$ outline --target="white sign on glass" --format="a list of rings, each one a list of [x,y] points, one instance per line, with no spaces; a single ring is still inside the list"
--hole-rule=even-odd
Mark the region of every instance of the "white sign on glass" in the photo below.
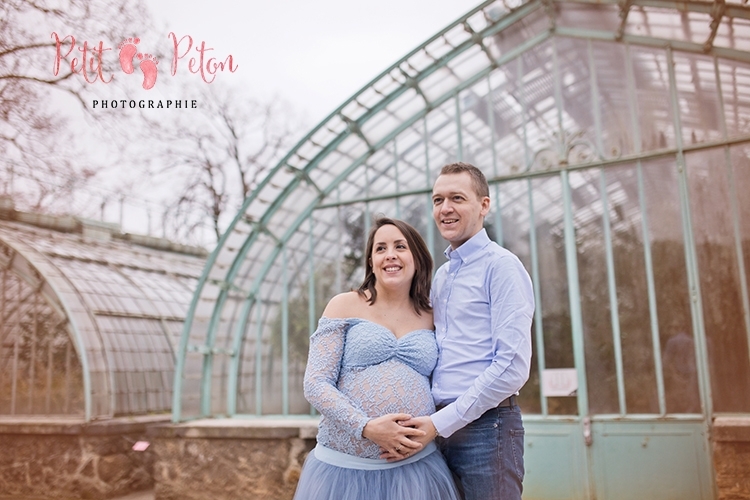
[[[542,388],[542,392],[545,397],[568,396],[575,396],[578,387],[577,372],[575,368],[564,368],[560,369],[547,369],[543,370],[541,384]]]

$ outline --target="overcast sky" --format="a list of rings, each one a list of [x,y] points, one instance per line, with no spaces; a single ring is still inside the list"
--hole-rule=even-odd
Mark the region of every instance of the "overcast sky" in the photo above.
[[[134,33],[123,33],[123,37],[138,37],[137,50],[139,54],[153,54],[158,60],[157,82],[148,90],[139,85],[144,76],[138,59],[133,59],[134,73],[127,74],[115,66],[111,75],[116,81],[114,86],[92,81],[90,98],[98,101],[135,100],[200,99],[199,89],[218,89],[218,85],[200,82],[201,77],[188,71],[188,59],[200,57],[196,49],[204,43],[209,55],[223,62],[230,54],[238,70],[216,74],[216,81],[242,88],[240,95],[262,101],[277,97],[289,103],[296,118],[301,118],[304,127],[296,132],[300,138],[382,72],[437,33],[478,5],[482,0],[381,0],[377,2],[356,0],[145,0],[153,26],[144,25]],[[111,154],[128,136],[122,135],[122,127],[138,127],[137,123],[125,122],[126,117],[138,116],[140,110],[95,108],[94,113],[124,117],[118,128],[108,122],[96,122],[85,115],[74,98],[58,94],[53,105],[67,108],[71,113],[82,115],[75,126],[82,137],[91,129],[99,139],[86,142],[87,161],[100,166],[119,156]],[[126,231],[145,232],[144,210],[160,210],[164,193],[171,185],[155,183],[141,189],[131,188],[124,205],[108,204],[104,217],[109,220],[121,220]],[[139,178],[115,161],[115,167],[88,184],[90,192],[107,199]],[[193,48],[178,64],[177,73],[171,76],[172,46],[171,31],[177,38],[192,37]],[[74,35],[82,40],[78,33],[62,32],[60,27],[39,24],[25,27],[45,40],[51,31],[61,31],[60,36]],[[120,52],[116,40],[110,40],[106,58],[114,63]],[[148,144],[130,141],[129,146],[148,156],[150,152]],[[153,119],[183,111],[145,110]],[[184,54],[188,43],[186,38],[179,46],[180,55]],[[84,199],[84,208],[99,206]],[[92,46],[99,42],[91,39]]]
[[[171,30],[179,37],[190,35],[197,46],[202,41],[220,61],[231,54],[238,67],[236,72],[216,76],[242,82],[252,96],[262,99],[277,95],[288,101],[305,116],[312,127],[367,83],[413,49],[480,3],[476,0],[381,0],[377,2],[354,0],[252,0],[244,2],[233,0],[212,0],[205,2],[178,0],[154,0],[147,3],[152,11],[158,33],[165,45],[172,44],[167,35]],[[187,56],[178,70],[187,75]],[[168,66],[168,62],[158,70],[163,72]],[[180,48],[188,46],[186,40]]]

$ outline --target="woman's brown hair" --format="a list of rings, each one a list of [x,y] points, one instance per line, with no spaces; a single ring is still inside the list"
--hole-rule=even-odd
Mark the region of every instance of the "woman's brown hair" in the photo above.
[[[375,232],[385,225],[393,225],[402,233],[412,254],[415,265],[415,273],[412,279],[409,294],[411,302],[418,315],[423,311],[428,312],[432,311],[429,298],[432,276],[433,260],[422,237],[414,227],[401,220],[382,217],[376,220],[369,233],[365,253],[365,279],[356,291],[361,296],[367,298],[366,291],[370,291],[368,301],[371,305],[375,303],[377,296],[375,286],[376,280],[373,270],[371,258],[374,244]]]

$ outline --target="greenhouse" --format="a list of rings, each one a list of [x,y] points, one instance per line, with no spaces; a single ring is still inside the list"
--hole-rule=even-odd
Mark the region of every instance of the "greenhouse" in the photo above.
[[[177,356],[173,414],[175,423],[201,417],[256,418],[283,415],[315,415],[301,393],[308,340],[328,299],[361,281],[364,239],[373,218],[379,214],[406,219],[422,232],[439,265],[446,245],[432,223],[430,193],[438,169],[458,159],[481,167],[490,181],[492,210],[485,223],[492,238],[518,255],[534,280],[537,306],[533,328],[534,357],[531,377],[519,396],[526,424],[527,498],[713,498],[715,482],[708,434],[717,415],[750,415],[750,196],[750,9],[744,2],[635,0],[571,1],[486,1],[404,57],[344,103],[292,150],[246,201],[208,261],[189,310]]]
[[[34,421],[34,417],[61,417],[86,422],[123,416],[165,413],[170,411],[176,349],[188,305],[205,261],[205,252],[151,237],[122,234],[116,224],[77,219],[69,216],[55,217],[14,211],[7,198],[2,198],[0,210],[0,256],[2,293],[0,300],[0,420]]]

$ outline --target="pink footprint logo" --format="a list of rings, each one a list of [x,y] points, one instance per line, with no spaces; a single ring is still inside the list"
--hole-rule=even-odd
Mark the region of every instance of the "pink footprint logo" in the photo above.
[[[133,59],[137,51],[136,45],[141,41],[136,37],[134,38],[128,38],[124,40],[118,45],[118,49],[120,49],[119,55],[119,59],[122,70],[127,74],[131,74],[134,72]]]
[[[148,90],[152,88],[155,84],[157,76],[157,68],[158,60],[154,58],[151,54],[144,54],[138,53],[137,56],[140,61],[141,59],[139,66],[144,76],[143,84],[142,85],[144,89]]]

